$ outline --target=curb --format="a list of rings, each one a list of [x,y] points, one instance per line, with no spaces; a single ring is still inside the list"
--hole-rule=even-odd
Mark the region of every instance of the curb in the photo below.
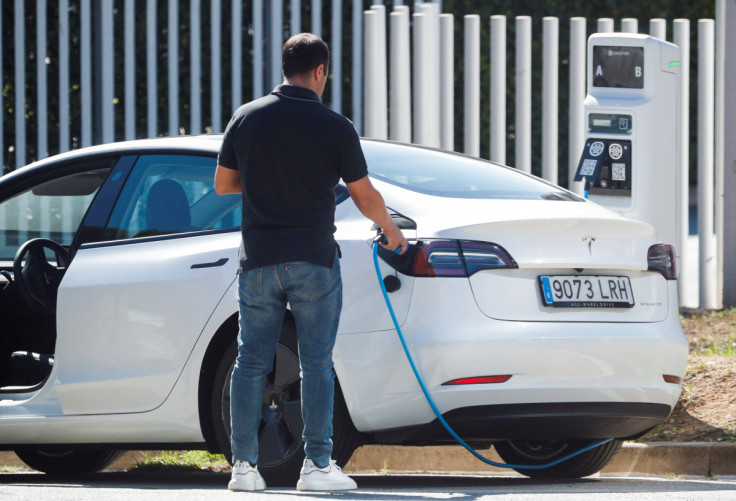
[[[736,477],[736,444],[702,442],[686,443],[663,443],[625,443],[621,450],[600,473],[627,476],[650,475],[669,476],[697,476],[709,478]],[[429,446],[425,447],[366,445],[357,449],[344,469],[347,474],[459,474],[521,476],[512,470],[486,465],[474,458],[460,446]],[[128,451],[106,471],[123,471],[143,458],[143,451]],[[12,451],[1,451],[0,456],[0,466],[15,467],[25,466]],[[479,452],[483,456],[494,461],[502,462],[493,448]],[[155,455],[155,451],[148,451],[148,455]]]
[[[736,444],[699,442],[695,443],[625,443],[620,451],[601,473],[626,476],[649,475],[678,475],[712,477],[736,476]],[[461,446],[433,446],[423,447],[370,445],[358,448],[345,468],[345,472],[356,473],[444,473],[521,475],[513,470],[486,465],[473,457]],[[503,462],[493,449],[478,452],[489,460]]]

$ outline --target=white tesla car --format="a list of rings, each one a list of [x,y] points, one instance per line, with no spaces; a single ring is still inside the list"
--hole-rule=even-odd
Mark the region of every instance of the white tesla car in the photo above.
[[[394,143],[365,140],[363,145],[372,178],[413,247],[404,257],[381,251],[381,273],[392,291],[389,296],[423,378],[445,418],[465,440],[477,447],[495,446],[504,460],[519,465],[545,463],[600,439],[612,437],[612,441],[547,470],[520,470],[532,476],[579,477],[597,472],[613,457],[624,439],[638,437],[667,418],[678,399],[687,359],[687,343],[679,324],[673,249],[659,243],[652,226],[626,219],[554,185],[509,168],[465,156]],[[216,196],[212,179],[222,136],[163,138],[105,145],[65,153],[33,164],[0,178],[0,319],[0,448],[14,451],[33,468],[53,473],[99,471],[123,449],[200,449],[229,453],[229,378],[236,351],[237,318],[236,281],[240,196]],[[336,188],[336,237],[342,249],[344,304],[334,356],[336,373],[335,458],[343,465],[360,443],[452,444],[428,406],[405,358],[376,279],[370,244],[377,230],[354,206],[344,185]],[[269,484],[293,483],[303,457],[296,331],[287,312],[273,370],[264,389],[259,466]]]

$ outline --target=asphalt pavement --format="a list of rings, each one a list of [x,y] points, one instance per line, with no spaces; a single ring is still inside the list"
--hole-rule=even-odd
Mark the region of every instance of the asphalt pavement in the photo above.
[[[333,499],[365,501],[418,501],[442,499],[455,499],[465,501],[532,501],[618,501],[622,500],[667,501],[736,501],[736,480],[689,480],[673,478],[621,478],[604,476],[564,482],[544,481],[521,478],[495,476],[399,475],[353,475],[359,486],[358,490],[338,493],[303,493],[291,488],[272,488],[256,493],[233,493],[226,490],[229,473],[131,473],[109,472],[75,479],[61,480],[37,473],[0,474],[0,498],[16,501],[34,501],[41,499],[60,501],[129,501],[141,499],[148,501],[229,500],[239,499],[276,501]]]
[[[636,476],[645,475],[675,477],[682,476],[691,477],[736,479],[736,443],[715,443],[711,442],[677,443],[664,442],[652,443],[627,443],[602,471],[603,475]],[[378,474],[385,475],[420,474],[501,475],[522,476],[510,470],[489,466],[477,460],[460,446],[432,446],[424,447],[368,445],[358,448],[344,470],[351,474]],[[109,471],[123,471],[143,458],[144,453],[140,451],[129,451],[110,467]],[[0,467],[23,467],[23,463],[11,452],[0,452]],[[492,449],[477,451],[487,458],[497,462],[504,462]],[[149,456],[156,453],[149,451]]]

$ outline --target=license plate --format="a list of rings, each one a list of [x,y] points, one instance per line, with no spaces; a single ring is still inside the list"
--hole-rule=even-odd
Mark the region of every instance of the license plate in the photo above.
[[[629,277],[625,276],[591,276],[557,275],[555,276],[540,276],[539,281],[541,288],[543,302],[545,306],[558,307],[588,308],[630,308],[635,305]]]

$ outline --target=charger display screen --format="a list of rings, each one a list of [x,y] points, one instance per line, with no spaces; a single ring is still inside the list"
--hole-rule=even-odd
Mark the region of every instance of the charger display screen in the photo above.
[[[644,47],[610,46],[593,46],[593,54],[592,81],[594,87],[608,87],[642,89],[644,85]]]

